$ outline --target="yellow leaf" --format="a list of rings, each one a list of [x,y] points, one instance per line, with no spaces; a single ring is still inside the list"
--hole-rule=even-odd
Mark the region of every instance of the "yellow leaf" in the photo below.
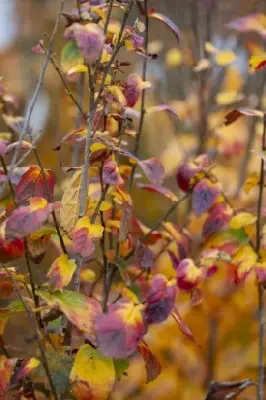
[[[67,75],[69,76],[76,73],[87,73],[88,71],[88,67],[82,64],[80,65],[78,65],[73,67],[68,70]]]
[[[236,92],[238,91],[233,90],[231,91],[227,91],[221,92],[216,95],[216,103],[220,105],[226,105],[234,103],[240,101],[244,98],[244,95],[241,93]]]
[[[263,53],[263,54],[251,56],[249,60],[249,66],[250,72],[254,72],[265,67],[266,63],[266,53]]]
[[[68,181],[65,187],[61,202],[60,213],[60,224],[63,230],[69,234],[71,234],[72,230],[74,227],[78,219],[79,202],[80,198],[81,182],[81,177],[82,171],[78,169],[74,174]]]
[[[93,270],[86,268],[81,271],[80,276],[81,281],[86,282],[93,282],[95,280],[96,276],[95,272]]]
[[[243,246],[233,255],[232,259],[232,263],[240,265],[241,268],[246,269],[255,266],[255,265],[257,261],[257,255],[256,253],[250,245],[247,245]]]
[[[243,186],[243,190],[248,194],[250,191],[252,189],[258,185],[260,181],[260,174],[257,172],[252,172],[247,178]]]
[[[72,390],[76,398],[80,400],[90,399],[91,400],[103,400],[107,399],[112,391],[115,381],[115,369],[113,361],[111,358],[107,358],[101,355],[97,350],[92,348],[90,345],[86,344],[81,347],[76,355],[73,367],[70,374],[70,379],[73,384]]]
[[[257,219],[257,217],[247,212],[240,212],[231,219],[229,224],[232,229],[240,229],[243,227],[253,224]]]
[[[222,66],[226,66],[233,63],[236,59],[237,58],[236,54],[232,51],[220,51],[215,54],[215,61],[217,65]]]
[[[75,260],[69,260],[67,254],[62,254],[56,259],[50,268],[47,274],[48,277],[51,281],[55,288],[60,289],[61,289],[69,284],[72,278],[77,266],[76,265]]]
[[[98,224],[91,224],[89,219],[86,215],[85,217],[80,218],[75,226],[74,230],[76,231],[83,228],[87,228],[89,234],[91,238],[101,238],[104,230],[103,226]]]
[[[211,42],[205,42],[204,47],[206,52],[213,54],[211,53],[217,53],[218,51],[213,45]]]
[[[181,65],[183,57],[181,51],[175,48],[171,48],[166,54],[166,65],[171,68]]]

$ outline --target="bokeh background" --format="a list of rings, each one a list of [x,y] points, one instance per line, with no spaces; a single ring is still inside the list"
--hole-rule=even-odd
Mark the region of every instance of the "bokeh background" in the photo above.
[[[150,24],[150,51],[158,53],[158,58],[148,63],[148,78],[153,86],[148,92],[148,105],[167,103],[173,105],[180,116],[179,120],[171,115],[162,113],[146,118],[141,143],[141,157],[157,156],[165,166],[167,178],[165,184],[176,192],[175,175],[177,168],[184,160],[204,150],[215,156],[216,164],[214,172],[223,184],[225,192],[239,208],[253,208],[258,193],[254,190],[247,196],[241,188],[248,171],[259,170],[259,159],[249,151],[259,147],[262,130],[261,123],[245,118],[229,127],[220,126],[225,113],[237,106],[252,106],[265,110],[265,74],[263,70],[252,76],[248,70],[248,57],[255,45],[264,51],[265,39],[256,33],[236,33],[225,26],[233,19],[255,12],[266,12],[266,1],[236,0],[150,0],[149,6],[170,17],[180,28],[183,38],[180,44],[167,28],[155,21]],[[179,331],[174,321],[170,318],[164,323],[151,329],[146,341],[162,363],[163,373],[155,382],[145,385],[145,371],[143,363],[137,358],[132,361],[128,377],[123,378],[113,395],[113,399],[175,399],[190,400],[203,398],[210,379],[225,380],[256,378],[257,355],[256,288],[252,279],[229,295],[224,288],[225,278],[219,275],[206,286],[206,295],[203,303],[192,307],[186,296],[180,297],[180,312],[193,332],[200,346],[190,343]],[[32,51],[32,47],[46,34],[52,31],[57,8],[56,0],[0,0],[0,72],[9,91],[18,98],[20,114],[24,115],[38,80],[42,59]],[[76,111],[68,98],[55,70],[50,66],[46,74],[44,85],[33,113],[31,123],[35,132],[43,131],[38,145],[44,165],[55,170],[60,180],[64,178],[60,166],[59,154],[52,150],[59,142],[61,137],[75,128]],[[134,188],[133,194],[137,215],[149,226],[166,211],[169,204],[156,195],[146,195]],[[31,349],[32,343],[25,344],[25,336],[29,335],[27,324],[23,320],[15,318],[6,331],[6,338],[14,347]],[[204,48],[205,41],[210,41],[219,50],[232,50],[236,56],[235,62],[224,65],[215,64]],[[200,244],[200,221],[187,218],[187,203],[171,217],[175,223],[186,226]],[[60,61],[60,51],[64,43],[63,34],[65,22],[63,17],[54,45],[55,58]],[[171,275],[171,264],[164,252],[157,258],[156,267],[158,271]],[[132,62],[130,70],[140,72],[142,60],[136,56],[121,53],[121,59],[125,57]],[[202,73],[198,73],[193,69],[201,59],[208,57],[212,66]],[[255,391],[252,387],[239,399],[255,399]],[[36,267],[35,274],[39,279],[47,268],[45,264]],[[200,91],[203,78],[207,95],[208,101],[204,100]],[[206,119],[202,118],[201,108],[203,99],[207,104]],[[66,0],[65,11],[71,11],[74,1]],[[70,163],[70,156],[66,153],[64,161]],[[1,131],[7,128],[1,120]],[[74,92],[77,85],[72,82],[71,87]],[[177,53],[170,52],[177,48]],[[132,22],[136,16],[132,15]]]

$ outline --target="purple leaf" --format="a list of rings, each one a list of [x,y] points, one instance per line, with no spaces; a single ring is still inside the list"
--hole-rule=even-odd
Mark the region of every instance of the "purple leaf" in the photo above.
[[[194,212],[197,216],[201,216],[202,215],[209,210],[209,209],[214,203],[220,193],[220,189],[218,185],[217,184],[213,184],[207,179],[203,179],[196,185],[193,191],[192,196],[192,208]]]

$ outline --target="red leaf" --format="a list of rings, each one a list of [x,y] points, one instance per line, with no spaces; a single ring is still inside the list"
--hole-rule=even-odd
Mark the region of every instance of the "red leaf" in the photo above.
[[[1,262],[6,263],[13,260],[17,259],[23,256],[24,256],[25,253],[24,240],[23,240],[19,238],[11,241],[7,241],[3,239],[0,239],[0,256]]]
[[[54,188],[56,180],[55,173],[51,170],[45,170],[45,179],[49,192],[49,196],[47,196],[44,179],[43,178],[40,167],[36,166],[31,166],[27,171],[22,177],[19,183],[16,188],[16,196],[22,201],[29,198],[34,196],[46,198],[47,200],[51,200],[53,197]]]
[[[240,117],[245,116],[259,117],[263,117],[264,113],[262,111],[258,110],[251,109],[245,108],[241,108],[233,110],[224,116],[224,124],[227,126],[231,124],[240,118]]]
[[[180,330],[185,336],[193,342],[196,343],[194,336],[190,329],[182,318],[177,308],[175,307],[174,311],[172,313],[173,318],[174,318],[177,323]]]
[[[151,351],[145,341],[142,340],[138,345],[137,349],[143,358],[145,362],[145,365],[147,377],[146,383],[148,383],[154,380],[161,374],[162,368],[160,363],[153,353]]]
[[[14,210],[10,217],[0,226],[0,238],[10,241],[21,238],[25,237],[29,234],[41,228],[43,224],[47,219],[50,212],[50,208],[47,202],[44,198],[38,197],[32,197],[30,200],[30,206],[24,206],[17,208],[19,209]]]

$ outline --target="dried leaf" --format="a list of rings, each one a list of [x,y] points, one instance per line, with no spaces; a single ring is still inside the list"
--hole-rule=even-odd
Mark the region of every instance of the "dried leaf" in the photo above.
[[[77,170],[74,174],[69,180],[66,186],[62,197],[60,211],[60,225],[67,233],[71,234],[74,227],[78,219],[78,213],[80,196],[81,186],[81,174],[82,174],[81,170]]]
[[[138,345],[138,351],[141,355],[145,363],[146,372],[147,378],[146,383],[148,383],[154,380],[161,374],[162,368],[160,363],[148,346],[146,342],[142,340]]]
[[[193,342],[196,343],[195,340],[194,336],[190,329],[182,318],[177,308],[176,307],[172,314],[173,317],[177,323],[180,330],[185,336]]]

